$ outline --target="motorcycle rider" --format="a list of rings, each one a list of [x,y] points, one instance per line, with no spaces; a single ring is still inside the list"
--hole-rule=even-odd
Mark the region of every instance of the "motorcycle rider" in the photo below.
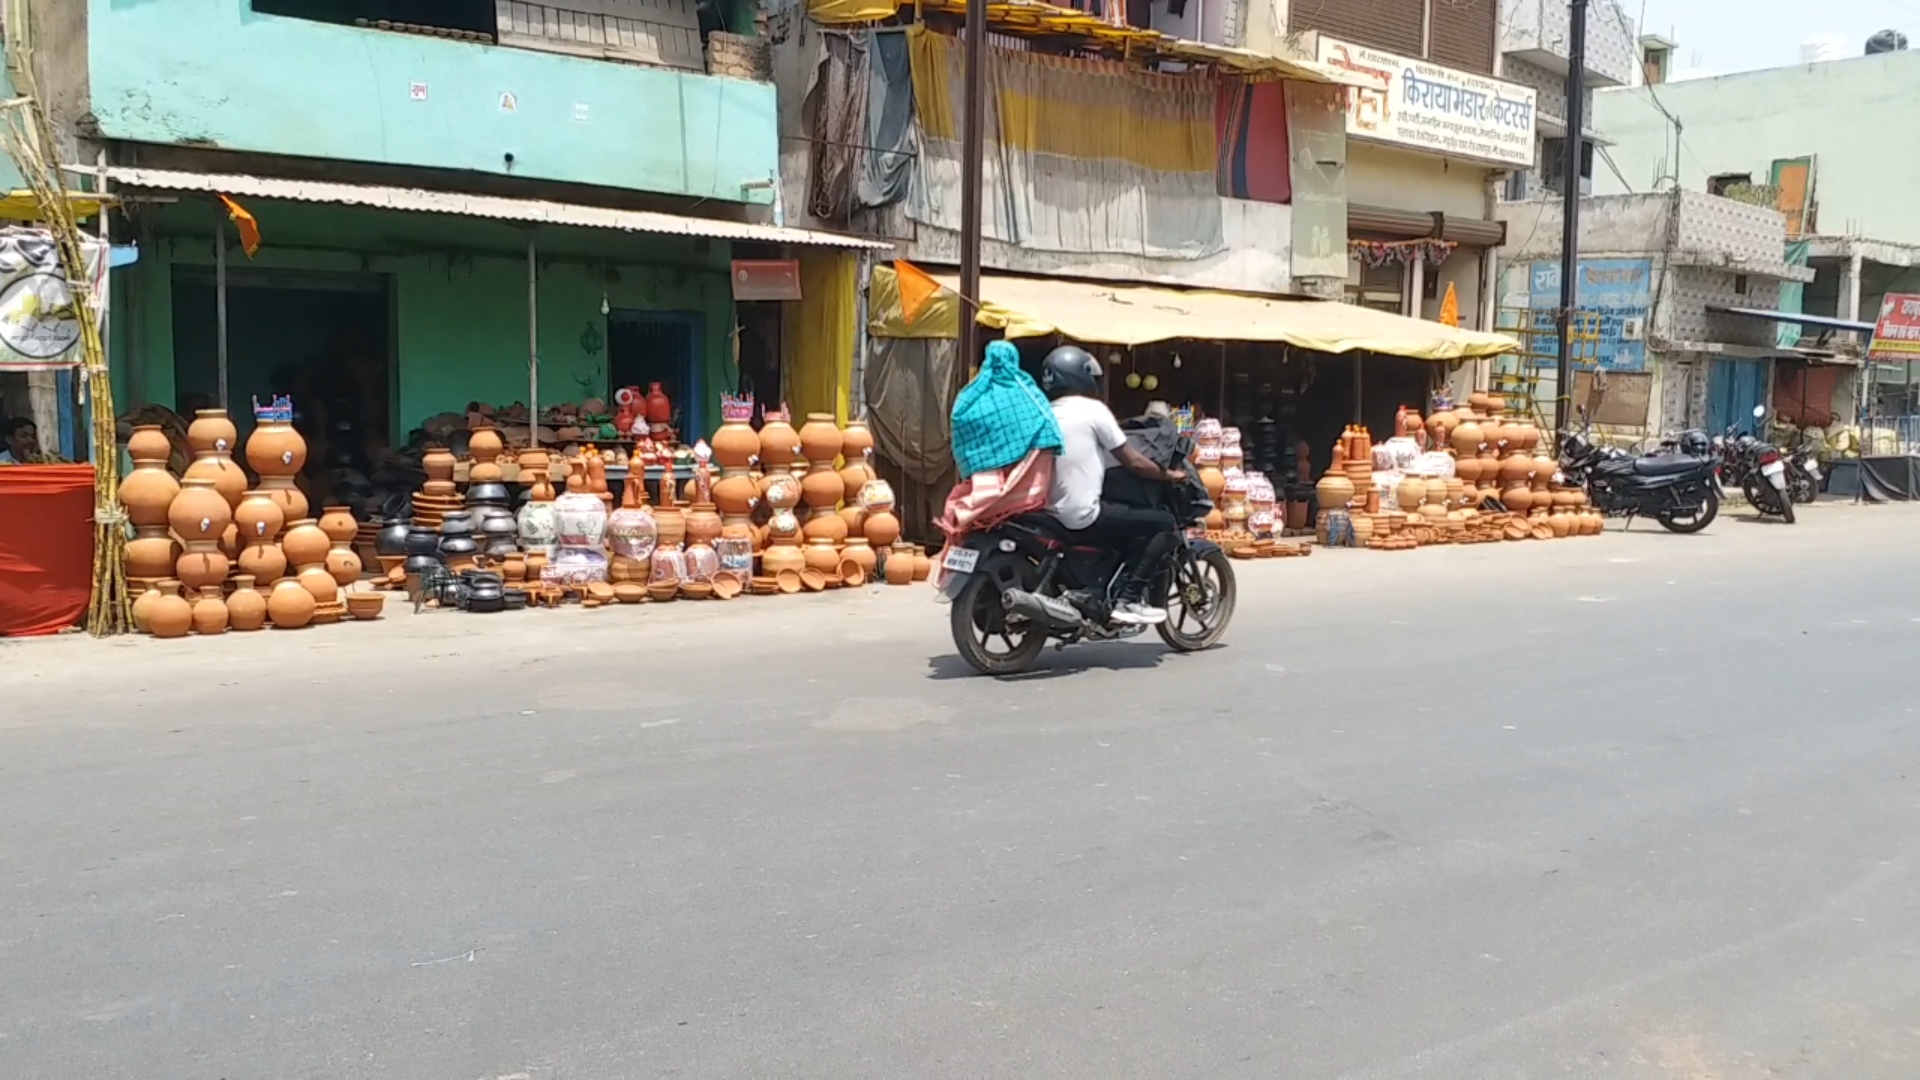
[[[1098,361],[1083,349],[1069,345],[1056,348],[1043,360],[1041,383],[1061,432],[1063,444],[1056,458],[1047,509],[1066,529],[1085,533],[1091,541],[1130,554],[1118,601],[1110,617],[1114,622],[1139,625],[1164,622],[1167,612],[1146,602],[1150,573],[1179,540],[1176,521],[1170,510],[1102,500],[1106,471],[1117,464],[1146,479],[1176,484],[1187,480],[1183,469],[1164,469],[1131,446],[1103,398],[1104,371]]]

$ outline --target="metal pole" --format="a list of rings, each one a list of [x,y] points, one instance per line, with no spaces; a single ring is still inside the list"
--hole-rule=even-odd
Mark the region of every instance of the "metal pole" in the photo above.
[[[216,265],[217,380],[217,401],[223,410],[228,408],[228,384],[229,362],[228,335],[228,303],[225,235],[225,221],[221,220],[216,223],[215,245]]]
[[[984,65],[987,49],[984,0],[969,0],[966,7],[963,130],[961,173],[962,212],[959,291],[962,301],[960,324],[961,363],[963,371],[980,360],[978,317],[980,298],[979,288],[982,234],[981,195],[984,148]]]
[[[529,447],[538,447],[539,409],[538,298],[538,281],[535,239],[530,233],[527,244],[527,287],[529,334],[529,410],[530,420]]]
[[[1569,50],[1566,83],[1567,108],[1563,174],[1563,228],[1561,262],[1561,291],[1558,315],[1558,361],[1556,379],[1555,432],[1564,434],[1569,426],[1572,374],[1571,339],[1572,319],[1577,300],[1580,180],[1583,149],[1586,31],[1588,0],[1570,0]]]

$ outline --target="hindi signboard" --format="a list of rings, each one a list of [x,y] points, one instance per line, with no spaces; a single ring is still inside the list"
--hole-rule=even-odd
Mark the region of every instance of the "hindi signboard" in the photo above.
[[[1349,87],[1347,129],[1349,135],[1447,156],[1532,168],[1536,157],[1535,134],[1537,95],[1533,89],[1484,76],[1456,70],[1321,36],[1316,50],[1321,63],[1360,74],[1385,83],[1382,89]]]
[[[1646,330],[1652,304],[1652,260],[1645,258],[1595,258],[1578,260],[1575,310],[1598,315],[1597,338],[1589,348],[1575,346],[1576,367],[1589,351],[1596,367],[1609,372],[1630,372],[1646,370]],[[1561,268],[1558,262],[1540,261],[1529,264],[1529,308],[1535,311],[1556,312],[1560,306]]]
[[[1903,294],[1889,293],[1884,296],[1868,352],[1868,360],[1876,362],[1908,362],[1920,360],[1920,294]]]

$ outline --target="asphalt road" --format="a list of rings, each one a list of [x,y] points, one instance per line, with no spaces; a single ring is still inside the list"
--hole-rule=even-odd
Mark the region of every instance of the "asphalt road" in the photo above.
[[[0,646],[0,1076],[7,1079],[610,1078],[1474,1080],[1541,1077],[1904,1080],[1920,1076],[1920,577],[1913,568],[1920,512],[1818,507],[1792,528],[1727,517],[1701,538],[1659,533],[1396,554],[1339,552],[1246,568],[1240,613],[1225,648],[1185,658],[1143,643],[1049,654],[1039,675],[1004,683],[962,676],[937,609],[919,591],[491,618],[444,615],[213,642],[45,642]]]

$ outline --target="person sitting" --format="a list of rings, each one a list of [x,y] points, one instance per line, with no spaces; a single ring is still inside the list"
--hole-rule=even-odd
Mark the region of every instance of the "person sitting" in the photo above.
[[[1176,521],[1168,509],[1102,500],[1107,470],[1117,465],[1148,480],[1179,484],[1187,479],[1183,470],[1163,468],[1131,446],[1103,398],[1104,371],[1097,360],[1080,347],[1062,346],[1049,353],[1042,364],[1041,387],[1049,399],[1063,442],[1056,458],[1047,509],[1067,529],[1087,533],[1097,542],[1128,554],[1125,576],[1112,616],[1113,622],[1140,625],[1164,622],[1167,612],[1146,602],[1152,572],[1179,539]]]
[[[0,465],[29,465],[42,463],[45,459],[41,452],[34,421],[26,417],[14,417],[7,420],[4,427],[4,449],[0,449]]]

